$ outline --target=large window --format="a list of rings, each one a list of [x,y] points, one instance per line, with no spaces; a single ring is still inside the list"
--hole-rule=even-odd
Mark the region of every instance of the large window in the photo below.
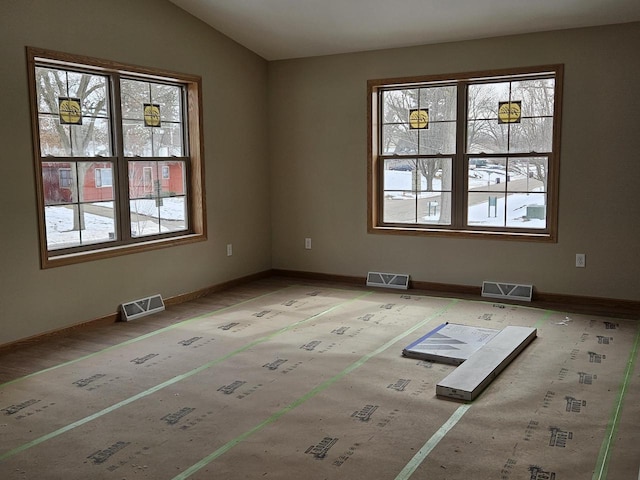
[[[42,266],[48,267],[206,239],[200,101],[201,82],[199,77],[149,69],[32,48],[27,48],[28,55],[39,214]]]
[[[562,65],[433,77],[368,81],[369,113],[369,232],[475,236],[482,235],[499,235],[510,238],[556,241],[557,234],[557,212]]]

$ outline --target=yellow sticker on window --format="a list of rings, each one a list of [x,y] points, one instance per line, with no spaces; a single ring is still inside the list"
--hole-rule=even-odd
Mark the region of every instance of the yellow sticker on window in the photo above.
[[[505,123],[520,123],[521,115],[521,101],[513,101],[511,102],[499,102],[498,117],[498,122],[502,124]]]
[[[428,109],[411,109],[409,112],[409,124],[411,129],[428,129],[429,120],[429,116]]]
[[[63,97],[58,97],[59,111],[60,124],[78,125],[82,125],[81,105],[81,101],[79,98]]]
[[[157,104],[144,104],[144,120],[145,126],[150,127],[160,127],[161,123],[160,112],[160,106]]]

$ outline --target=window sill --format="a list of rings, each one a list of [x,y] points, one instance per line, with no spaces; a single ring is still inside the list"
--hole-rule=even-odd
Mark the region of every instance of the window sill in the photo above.
[[[48,252],[42,258],[42,268],[45,269],[81,263],[131,254],[173,247],[207,240],[206,234],[195,233],[180,236],[125,245],[114,246],[67,254],[51,256]]]
[[[422,236],[426,237],[430,236],[454,238],[467,238],[518,241],[543,242],[556,243],[557,239],[550,233],[546,232],[542,233],[524,232],[476,230],[462,230],[442,228],[435,228],[431,229],[422,227],[421,228],[406,226],[407,227],[387,226],[377,226],[368,228],[368,233],[374,234]]]

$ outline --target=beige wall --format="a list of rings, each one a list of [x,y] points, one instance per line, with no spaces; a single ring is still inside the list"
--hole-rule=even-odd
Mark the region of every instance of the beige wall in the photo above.
[[[640,23],[566,31],[269,63],[269,126],[272,196],[273,268],[362,276],[368,271],[408,272],[414,280],[477,286],[484,280],[532,283],[540,292],[640,300],[640,202],[637,195],[640,185],[640,131],[638,127],[640,71]],[[367,234],[366,149],[366,80],[371,79],[550,64],[565,63],[565,74],[559,209],[559,241],[555,244],[490,240]],[[575,253],[587,253],[586,269],[575,267]],[[303,237],[312,237],[313,250],[304,250]]]
[[[267,62],[202,23],[167,1],[149,0],[2,0],[0,7],[0,83],[3,92],[0,119],[0,240],[0,344],[114,313],[121,302],[160,292],[165,298],[203,288],[270,268],[270,213],[269,202],[266,123]],[[39,266],[37,220],[25,49],[27,45],[128,63],[201,75],[203,84],[207,209],[209,241],[71,266],[43,270]],[[226,257],[226,243],[234,244],[234,256]]]
[[[3,0],[0,10],[0,83],[4,91],[0,121],[1,158],[0,165],[0,344],[114,313],[121,302],[156,293],[171,297],[272,268],[363,276],[370,270],[407,272],[416,280],[478,286],[484,279],[532,283],[543,292],[639,300],[640,205],[635,194],[640,180],[638,118],[640,24],[636,24],[268,63],[166,1],[150,0]],[[200,243],[46,270],[39,268],[37,220],[25,56],[26,45],[200,75],[203,79],[207,207],[209,241]],[[564,62],[566,76],[562,148],[559,243],[545,244],[502,241],[372,235],[366,229],[366,79],[487,69]],[[574,268],[574,253],[587,253],[587,269]],[[313,238],[313,250],[304,250],[304,237]],[[226,243],[234,244],[234,256],[226,257]]]

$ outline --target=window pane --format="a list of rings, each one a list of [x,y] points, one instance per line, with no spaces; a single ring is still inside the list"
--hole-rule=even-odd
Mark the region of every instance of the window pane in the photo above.
[[[114,202],[96,202],[89,204],[80,204],[80,213],[84,220],[84,227],[81,231],[82,244],[105,242],[115,239],[115,222],[113,217],[114,207]]]
[[[187,209],[186,199],[183,195],[179,197],[175,197],[163,198],[160,208],[160,222],[164,231],[179,231],[187,229],[186,214],[186,207]]]
[[[176,85],[151,84],[151,103],[160,105],[160,111],[163,124],[165,121],[172,122],[180,122],[182,119],[182,89]]]
[[[417,223],[417,216],[416,205],[417,195],[410,191],[385,191],[383,202],[383,221],[386,223]]]
[[[104,202],[93,204],[79,204],[64,206],[45,206],[45,219],[48,250],[73,247],[102,242],[110,241],[115,238],[115,226],[113,218],[108,212],[113,212],[113,202]]]
[[[43,162],[42,167],[47,244],[49,249],[67,248],[116,239],[114,213],[114,196],[113,187],[96,188],[96,171],[105,172],[105,177],[112,173],[112,162]]]
[[[143,236],[187,229],[186,214],[187,203],[184,194],[186,189],[185,176],[185,163],[181,161],[131,161],[129,165],[129,191],[130,199],[131,231],[133,236]]]
[[[70,126],[60,124],[58,116],[44,115],[40,115],[39,120],[39,126],[41,153],[42,156],[53,156],[68,157],[72,156],[71,149],[70,132],[69,134]]]
[[[485,226],[536,229],[546,229],[546,193],[539,194],[515,193],[506,195],[498,192],[470,192],[468,203],[468,225],[473,226]]]
[[[44,199],[45,205],[50,205],[76,203],[78,199],[77,192],[77,172],[75,163],[55,162],[43,162],[41,167],[42,171],[42,176]]]
[[[383,123],[407,123],[409,118],[409,110],[418,108],[419,96],[419,89],[403,89],[401,90],[391,90],[383,92]]]
[[[522,100],[521,109],[523,117],[533,117],[554,116],[554,111],[555,79],[537,79],[533,80],[516,81],[512,83],[512,98]]]
[[[65,72],[60,70],[38,67],[35,68],[37,105],[38,112],[43,113],[53,113],[58,114],[58,98],[67,96]]]
[[[516,194],[512,194],[507,197],[507,203],[506,207],[507,213],[507,219],[506,226],[516,228],[524,228],[543,229],[547,227],[546,222],[546,209],[547,197],[545,193],[520,193]]]
[[[50,68],[36,67],[35,71],[36,77],[36,89],[39,113],[59,113],[59,98],[64,97],[80,98],[81,112],[82,117],[109,117],[108,81],[105,76]]]
[[[109,110],[108,81],[106,77],[82,74],[79,79],[78,90],[74,92],[70,92],[70,96],[76,96],[82,99],[83,116],[100,117],[106,118],[110,117]]]
[[[553,117],[547,117],[545,118],[523,118],[519,124],[510,124],[510,138],[509,151],[521,153],[540,152],[550,152],[552,148],[553,124]]]
[[[158,167],[157,162],[151,161],[134,161],[129,163],[128,173],[129,177],[129,197],[133,199],[142,198],[152,198],[159,195],[157,193],[159,188],[158,179]]]
[[[483,226],[521,228],[546,228],[546,195],[545,191],[547,163],[547,157],[517,158],[502,159],[473,157],[469,159],[468,180],[469,193],[468,198],[467,223],[471,226]]]
[[[130,201],[131,229],[131,235],[135,237],[151,235],[156,235],[162,232],[160,228],[160,222],[159,207],[156,199],[138,199]]]
[[[95,156],[111,156],[110,122],[108,119],[96,118],[84,118],[82,125],[69,125],[71,140],[71,146],[72,156],[92,157]]]
[[[124,155],[128,157],[147,157],[152,156],[152,128],[144,126],[144,122],[141,120],[123,120],[123,135]]]
[[[75,213],[76,209],[71,206],[45,206],[45,222],[46,228],[47,246],[49,250],[72,247],[80,245],[80,231],[76,227],[74,230],[74,217],[77,218]]]
[[[154,156],[159,157],[184,156],[183,155],[182,129],[181,124],[171,123],[163,123],[163,127],[152,129],[153,147]]]
[[[451,159],[385,159],[385,168],[383,176],[384,190],[384,196],[383,221],[389,223],[423,223],[450,224],[451,220],[450,210],[451,200]]]
[[[410,130],[407,124],[391,124],[383,126],[382,133],[382,149],[384,155],[393,155],[391,154],[405,155],[418,154],[418,130]]]
[[[83,186],[80,190],[80,202],[88,202],[109,201],[114,200],[113,174],[113,166],[111,162],[77,162],[77,171],[78,185]],[[111,211],[110,216],[114,215]]]
[[[39,118],[41,150],[41,155],[66,156],[112,156],[109,111],[108,81],[105,76],[55,69],[36,67],[36,89]]]
[[[468,196],[468,202],[467,221],[469,226],[484,226],[503,227],[505,224],[505,194],[498,192],[470,192]]]
[[[384,120],[382,142],[384,154],[411,154],[418,153],[422,154],[455,153],[456,88],[455,86],[437,87],[383,91],[383,112]]]
[[[111,148],[110,123],[108,119],[94,118],[85,118],[83,125],[69,125],[61,124],[59,116],[40,115],[39,121],[41,156],[61,156],[66,157],[73,156],[78,157],[111,156]]]
[[[498,103],[510,100],[509,92],[510,82],[504,82],[476,84],[469,85],[468,92],[467,108],[468,110],[467,117],[469,120],[482,119],[498,119]]]
[[[441,154],[454,154],[456,151],[455,122],[435,122],[429,124],[429,128],[425,129],[417,130],[418,134],[420,149],[419,153],[428,155]]]
[[[548,159],[545,157],[535,157],[533,158],[510,158],[508,164],[508,175],[511,180],[507,185],[507,191],[512,192],[546,192],[547,170]]]
[[[186,194],[186,166],[184,161],[162,161],[158,163],[160,170],[160,196],[165,197],[171,197]]]
[[[486,191],[484,192],[506,191],[507,170],[506,172],[507,158],[489,158],[473,157],[469,159],[468,172],[468,187],[469,191]]]
[[[144,103],[151,103],[150,91],[148,82],[138,81],[127,79],[122,79],[120,83],[121,87],[121,106],[123,119],[128,119],[143,120],[144,116]]]
[[[436,158],[438,159],[419,159],[417,162],[417,169],[420,182],[414,182],[415,190],[432,192],[433,191],[451,191],[451,159]]]
[[[499,124],[496,118],[489,120],[470,120],[467,124],[467,152],[472,154],[483,153],[505,153],[508,151],[509,133],[510,124]]]
[[[451,192],[442,192],[442,193],[427,195],[423,196],[417,203],[417,211],[418,223],[427,224],[450,225],[451,221],[450,214],[451,196]]]
[[[436,87],[421,88],[420,91],[419,109],[428,109],[429,122],[448,121],[455,121],[456,117],[457,103],[457,86],[438,86]]]
[[[468,94],[467,153],[531,152],[550,152],[552,148],[554,101],[554,81],[548,79],[469,85]],[[508,109],[507,117],[500,107]]]
[[[182,102],[182,88],[178,86],[126,79],[122,79],[121,84],[124,146],[125,156],[159,157],[184,156]]]

